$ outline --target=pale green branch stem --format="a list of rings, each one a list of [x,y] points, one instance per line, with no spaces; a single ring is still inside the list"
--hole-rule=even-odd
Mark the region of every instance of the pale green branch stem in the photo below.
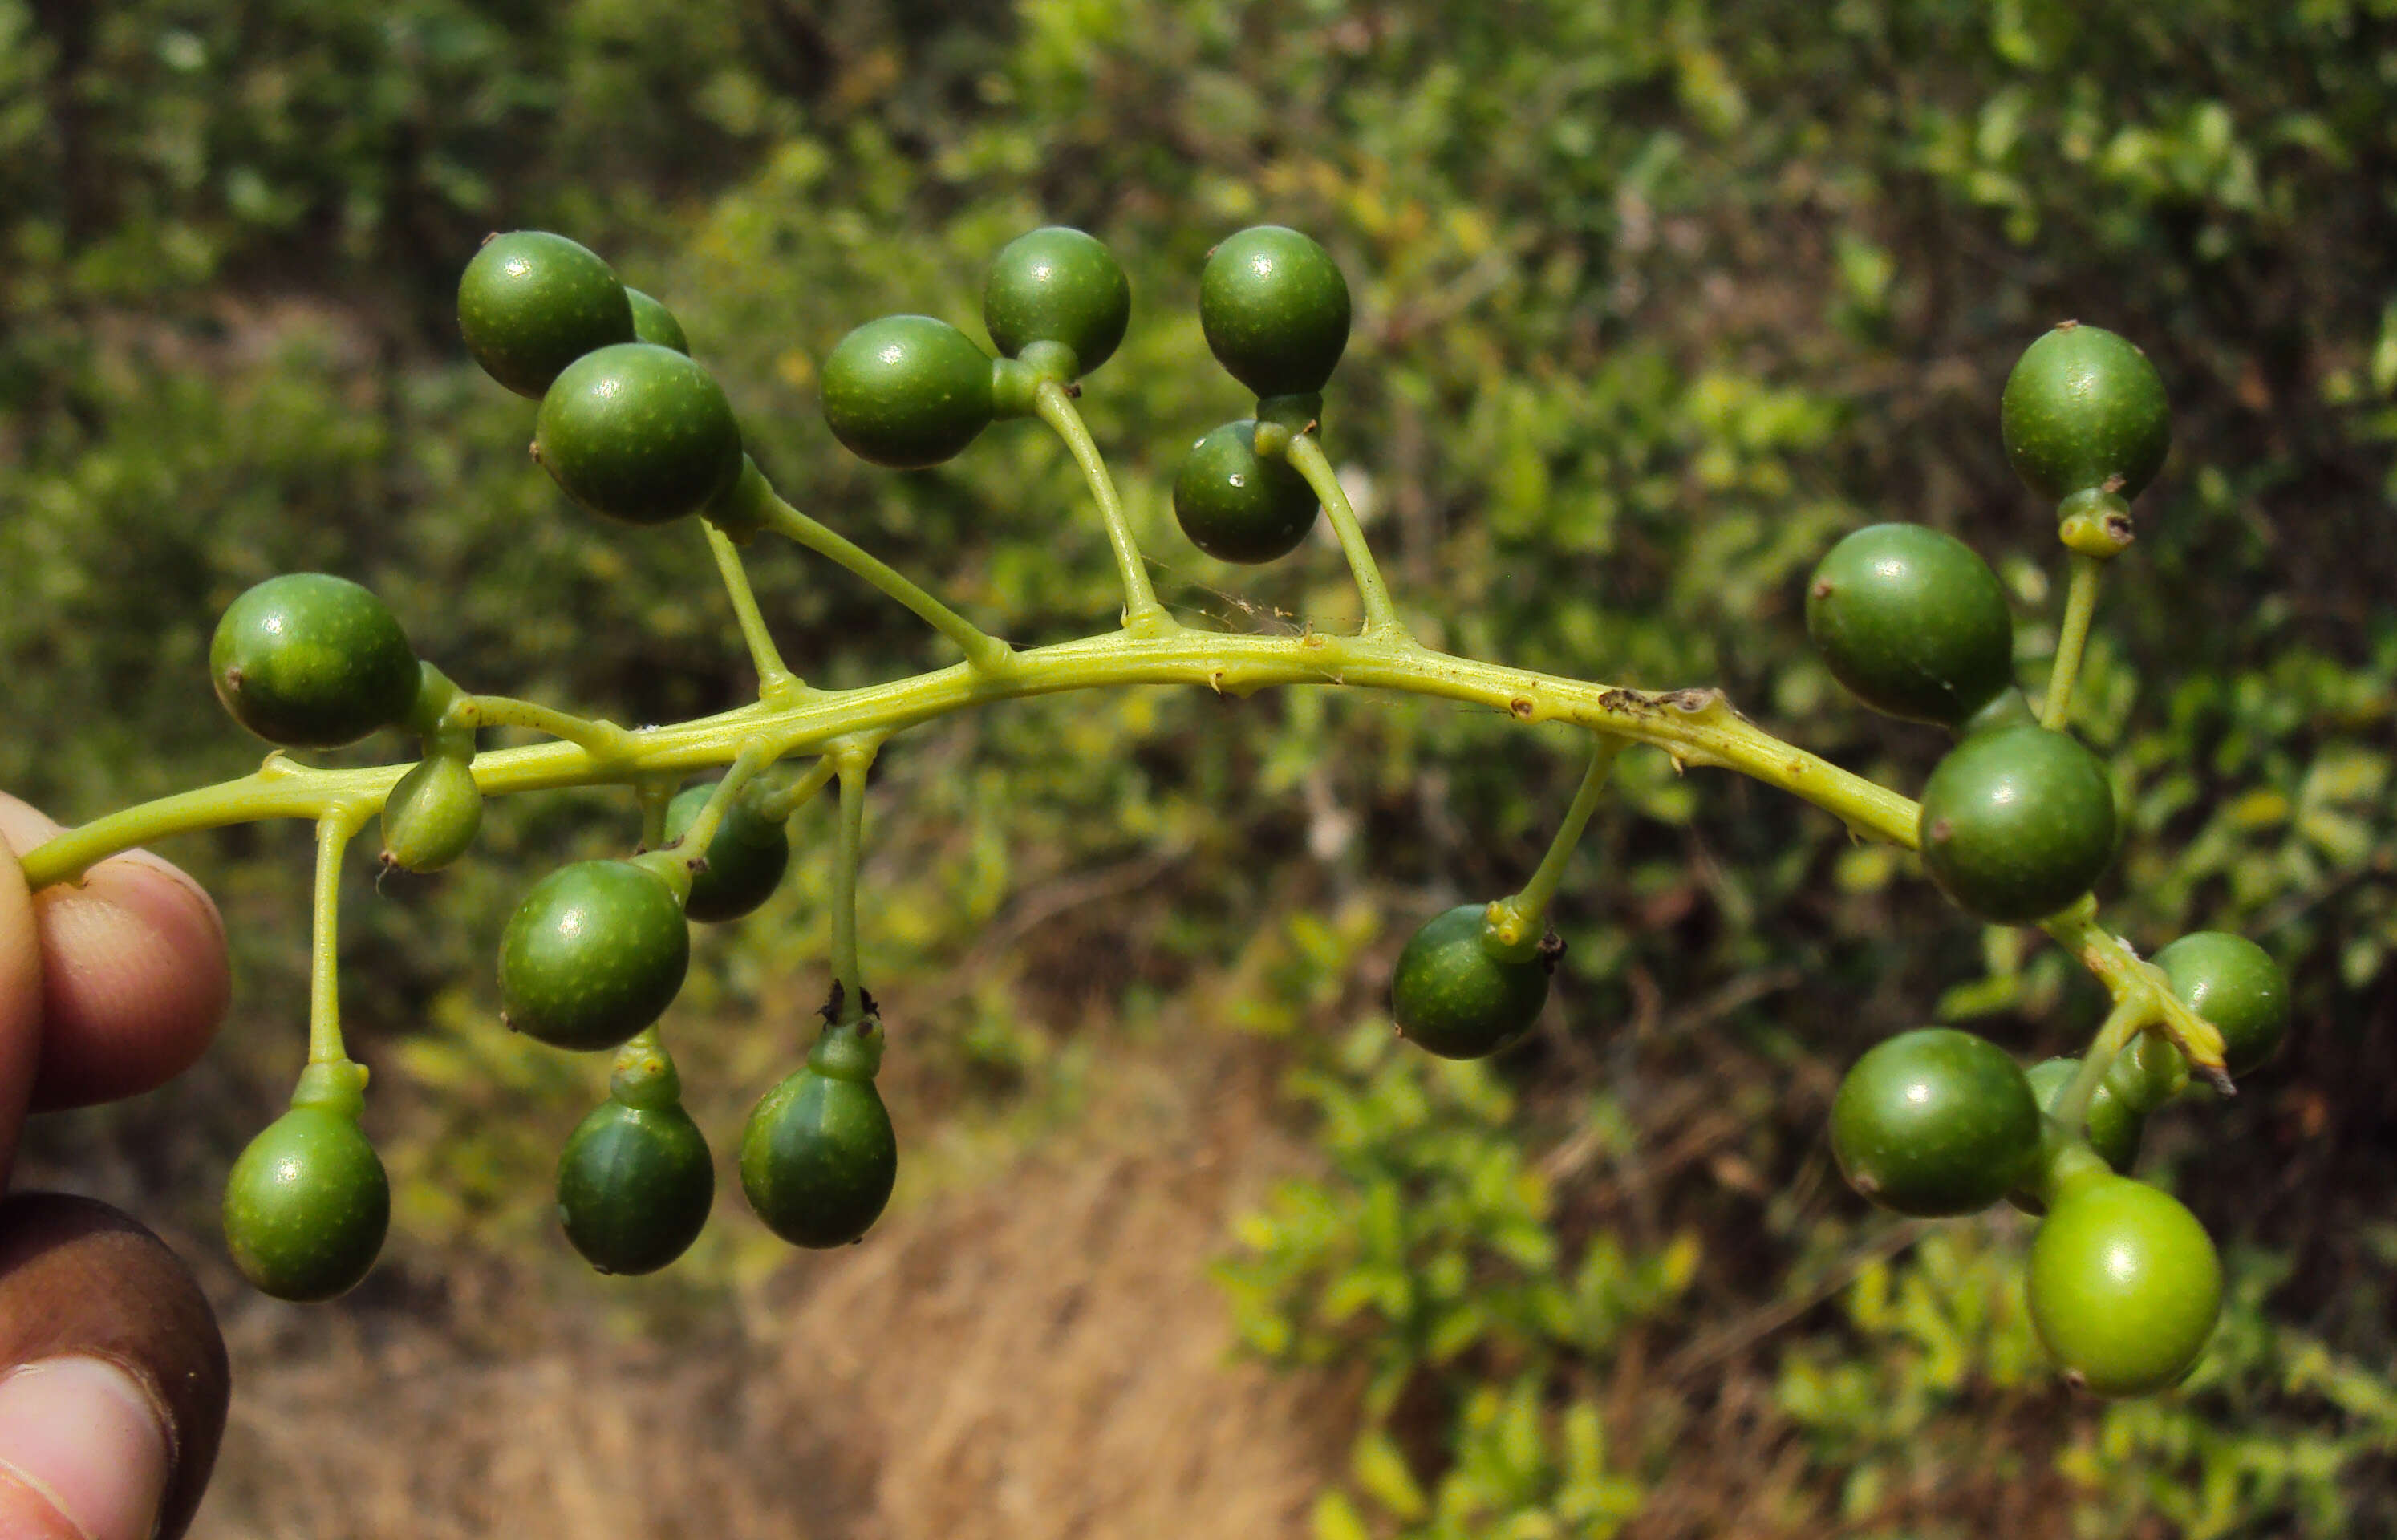
[[[1299,471],[1319,498],[1346,556],[1363,608],[1366,636],[1394,638],[1407,636],[1353,508],[1334,471],[1313,434],[1292,434],[1285,454],[1292,466]]]
[[[772,762],[771,751],[765,743],[754,742],[742,747],[723,776],[711,790],[708,798],[681,837],[679,843],[694,862],[703,860],[733,798],[758,771]]]
[[[783,823],[822,791],[834,776],[837,767],[829,756],[819,757],[806,772],[783,786],[760,796],[756,806],[760,817],[772,824]]]
[[[1036,413],[1062,437],[1080,468],[1104,520],[1125,592],[1123,629],[1135,635],[1154,635],[1181,628],[1157,598],[1129,520],[1104,460],[1063,384],[1044,378],[1036,389]]]
[[[1007,669],[1014,654],[1007,643],[984,632],[905,576],[820,522],[799,512],[776,494],[769,494],[760,512],[763,526],[839,564],[904,607],[957,645],[965,652],[970,664],[979,672],[995,673]]]
[[[462,697],[449,709],[450,723],[466,728],[516,727],[543,733],[581,747],[595,759],[603,762],[623,758],[629,740],[626,730],[606,721],[582,717],[534,703],[503,696],[473,694]]]
[[[739,550],[731,539],[714,522],[703,519],[700,521],[758,676],[758,696],[770,703],[782,704],[806,687],[788,670],[760,612]]]
[[[864,1016],[857,918],[857,886],[863,855],[865,798],[873,752],[865,750],[837,752],[833,757],[839,781],[839,819],[832,907],[831,967],[841,995],[836,1024],[850,1024]]]
[[[2067,722],[2107,562],[2077,551],[2069,554],[2069,573],[2066,609],[2040,715],[2041,726],[2051,730],[2061,730]]]
[[[1573,800],[1534,873],[1517,893],[1490,905],[1489,930],[1502,946],[1514,950],[1536,944],[1544,931],[1547,910],[1560,886],[1567,864],[1600,799],[1616,758],[1627,745],[1624,739],[1598,733],[1593,743],[1589,763]]]
[[[337,1065],[347,1058],[339,1019],[338,939],[341,866],[348,844],[378,805],[347,799],[328,808],[317,819],[316,863],[313,899],[310,991],[309,1063]]]

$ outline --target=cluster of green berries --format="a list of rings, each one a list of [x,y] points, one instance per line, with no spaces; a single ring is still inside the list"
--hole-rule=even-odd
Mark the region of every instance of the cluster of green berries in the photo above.
[[[1835,1100],[1832,1145],[1850,1185],[1877,1205],[1917,1217],[1967,1214],[2006,1199],[2041,1218],[2028,1270],[2030,1318],[2069,1373],[2102,1395],[2141,1394],[2177,1382],[2201,1353],[2219,1309],[2220,1266],[2204,1231],[2176,1199],[2129,1176],[2147,1118],[2189,1085],[2189,1063],[2161,1031],[2142,1030],[2092,1077],[2066,1058],[2025,1069],[1989,1041],[1928,1027],[1884,1041],[1853,1066]],[[507,1024],[562,1050],[616,1051],[609,1098],[569,1137],[558,1171],[558,1212],[571,1242],[602,1271],[641,1273],[670,1263],[697,1237],[714,1200],[714,1165],[655,1030],[689,966],[690,925],[749,915],[772,893],[789,861],[781,805],[757,783],[728,798],[708,785],[684,789],[664,810],[664,849],[567,866],[534,886],[505,928],[498,972]],[[2119,831],[2106,767],[2062,726],[2042,726],[2015,681],[2014,624],[2003,585],[1969,546],[1924,526],[1887,522],[1854,531],[1824,556],[1805,589],[1808,634],[1835,677],[1871,708],[1955,734],[1922,791],[1917,843],[1929,876],[1961,908],[1991,924],[2037,922],[2079,901],[2111,862]],[[557,235],[521,232],[488,241],[461,281],[459,316],[470,352],[502,385],[540,401],[533,453],[570,499],[602,516],[647,526],[698,514],[730,521],[757,479],[728,401],[662,304],[621,285],[599,257]],[[998,419],[1051,413],[1120,347],[1130,317],[1131,288],[1113,254],[1088,234],[1049,226],[1011,241],[993,261],[983,301],[995,358],[953,325],[921,315],[887,315],[847,333],[824,359],[821,407],[838,442],[870,463],[915,471],[958,455]],[[210,652],[217,691],[237,720],[275,743],[325,749],[392,726],[416,733],[425,751],[382,809],[385,863],[431,871],[464,850],[480,821],[470,700],[414,650],[380,600],[341,578],[298,573],[261,583],[228,609]],[[1199,282],[1202,331],[1219,362],[1258,398],[1254,413],[1198,438],[1172,487],[1176,519],[1196,547],[1227,562],[1265,563],[1296,549],[1319,512],[1315,488],[1290,459],[1295,438],[1319,434],[1324,392],[1349,338],[1350,291],[1330,254],[1299,232],[1268,225],[1234,234],[1211,252]],[[2005,450],[2027,485],[2056,504],[2067,545],[2102,557],[2129,541],[2129,504],[2161,468],[2170,435],[2161,382],[2139,351],[2109,331],[2067,324],[2034,342],[2008,380],[2001,415]],[[236,1163],[224,1211],[234,1255],[261,1288],[292,1298],[327,1298],[361,1277],[383,1236],[389,1189],[357,1123],[363,1071],[344,1061],[309,1066],[291,1107]],[[838,984],[807,1062],[758,1101],[740,1142],[743,1193],[770,1229],[804,1247],[854,1241],[882,1212],[896,1174],[896,1141],[875,1085],[884,1036],[870,996],[844,1002]],[[1561,946],[1527,894],[1438,914],[1405,944],[1391,980],[1391,1014],[1404,1038],[1442,1057],[1482,1058],[1520,1041],[1543,1011]],[[2233,1076],[2269,1058],[2286,1025],[2287,986],[2270,958],[2243,938],[2209,931],[2181,938],[2153,959],[2173,994],[2223,1034]],[[697,860],[679,842],[712,809],[715,833]]]
[[[2143,1395],[2176,1384],[2191,1370],[2215,1328],[2222,1291],[2218,1256],[2202,1225],[2177,1199],[2130,1177],[2147,1118],[2190,1084],[2187,1059],[2157,1028],[2139,1032],[2058,1117],[2082,1065],[2053,1058],[2026,1071],[1999,1046],[1960,1030],[1923,1027],[1888,1039],[1863,1055],[1843,1079],[1833,1105],[1832,1147],[1849,1185],[1877,1205],[1916,1217],[1968,1214],[2005,1199],[2040,1217],[2026,1277],[2029,1316],[2042,1341],[2075,1382],[2102,1396]],[[2117,836],[2114,791],[2103,764],[2069,732],[2038,724],[2014,684],[2012,617],[1995,573],[1962,542],[1916,525],[1882,523],[1848,535],[1818,565],[1806,594],[1809,634],[1832,673],[1865,703],[1892,716],[1945,726],[1959,737],[1923,787],[1918,845],[1928,875],[1961,908],[1995,924],[2036,922],[2078,900],[2111,863]],[[2128,541],[2128,505],[2163,465],[2170,433],[2162,382],[2144,355],[2110,331],[2067,324],[2040,338],[2015,367],[2002,400],[2002,435],[2025,485],[2057,506],[2069,547],[2104,554]],[[2173,993],[2224,1035],[2228,1073],[2244,1075],[2272,1054],[2286,1026],[2288,988],[2278,966],[2252,941],[2203,931],[2176,940],[2152,959]]]

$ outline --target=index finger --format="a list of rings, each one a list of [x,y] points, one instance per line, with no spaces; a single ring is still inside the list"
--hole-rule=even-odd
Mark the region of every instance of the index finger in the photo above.
[[[171,1079],[197,1058],[224,1017],[231,993],[224,930],[214,904],[194,880],[164,860],[139,850],[104,860],[75,883],[62,883],[30,896],[31,937],[38,956],[33,996],[39,1011],[30,1084],[18,1103],[47,1110],[127,1097]],[[0,1028],[11,1046],[0,1050],[0,1076],[25,1073],[7,1056],[20,1054],[27,1033],[25,976],[0,972]],[[23,802],[0,793],[0,843],[16,851],[30,849],[57,832],[58,825]],[[0,909],[0,961],[24,948],[24,908]],[[7,858],[7,885],[23,904],[23,879],[12,855]],[[0,1078],[0,1108],[8,1105],[13,1088]]]

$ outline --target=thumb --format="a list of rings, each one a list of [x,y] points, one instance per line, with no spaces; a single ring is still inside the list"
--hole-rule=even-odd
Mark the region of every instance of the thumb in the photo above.
[[[0,1534],[17,1540],[178,1540],[191,1520],[215,1459],[229,1403],[226,1348],[204,1296],[180,1259],[136,1222],[95,1200],[36,1193],[0,1200]]]

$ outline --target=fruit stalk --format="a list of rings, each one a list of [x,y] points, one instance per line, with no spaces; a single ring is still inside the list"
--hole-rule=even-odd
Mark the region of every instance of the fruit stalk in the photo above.
[[[2091,1102],[2114,1060],[2137,1032],[2155,1019],[2154,1001],[2139,998],[2136,992],[2118,998],[2082,1057],[2072,1078],[2049,1109],[2054,1117],[2069,1128],[2079,1130],[2085,1120]]]
[[[604,762],[623,757],[626,744],[626,730],[607,721],[584,718],[534,703],[503,696],[467,695],[452,706],[451,715],[459,724],[471,729],[509,726],[544,733],[582,748],[595,760]]]
[[[2052,730],[2064,730],[2093,619],[2107,561],[2079,551],[2069,553],[2069,572],[2066,609],[2040,716],[2041,726]]]
[[[977,672],[991,673],[1006,668],[1014,652],[1007,643],[982,631],[906,577],[818,521],[799,512],[776,494],[769,493],[760,511],[763,526],[842,566],[907,609],[957,645]]]
[[[1573,800],[1535,871],[1516,894],[1491,904],[1487,923],[1491,933],[1504,948],[1513,952],[1536,944],[1544,929],[1547,910],[1560,884],[1566,867],[1601,797],[1614,763],[1627,744],[1620,737],[1595,733],[1589,763]]]
[[[836,757],[839,786],[839,823],[835,862],[832,920],[831,969],[837,996],[837,1025],[853,1024],[865,1014],[859,954],[857,917],[857,882],[863,852],[864,807],[872,751],[851,751]]]
[[[345,801],[328,809],[317,821],[316,864],[313,895],[309,1040],[310,1065],[339,1065],[348,1060],[339,1022],[338,934],[341,865],[348,842],[364,824],[370,810],[359,803]]]
[[[702,857],[708,849],[731,802],[760,770],[771,763],[770,752],[764,743],[754,742],[743,746],[712,791],[704,806],[681,835],[681,844],[692,858]]]
[[[1291,433],[1284,452],[1319,499],[1344,550],[1362,603],[1366,637],[1403,638],[1407,636],[1353,508],[1334,471],[1313,434]]]
[[[1119,571],[1125,593],[1123,628],[1133,635],[1151,635],[1181,629],[1156,596],[1127,516],[1101,454],[1066,392],[1065,387],[1053,379],[1042,379],[1034,395],[1036,413],[1063,438],[1078,465],[1098,505]]]
[[[770,703],[783,703],[806,689],[804,683],[787,669],[759,609],[738,548],[725,531],[712,520],[702,519],[702,526],[758,676],[758,696]]]

